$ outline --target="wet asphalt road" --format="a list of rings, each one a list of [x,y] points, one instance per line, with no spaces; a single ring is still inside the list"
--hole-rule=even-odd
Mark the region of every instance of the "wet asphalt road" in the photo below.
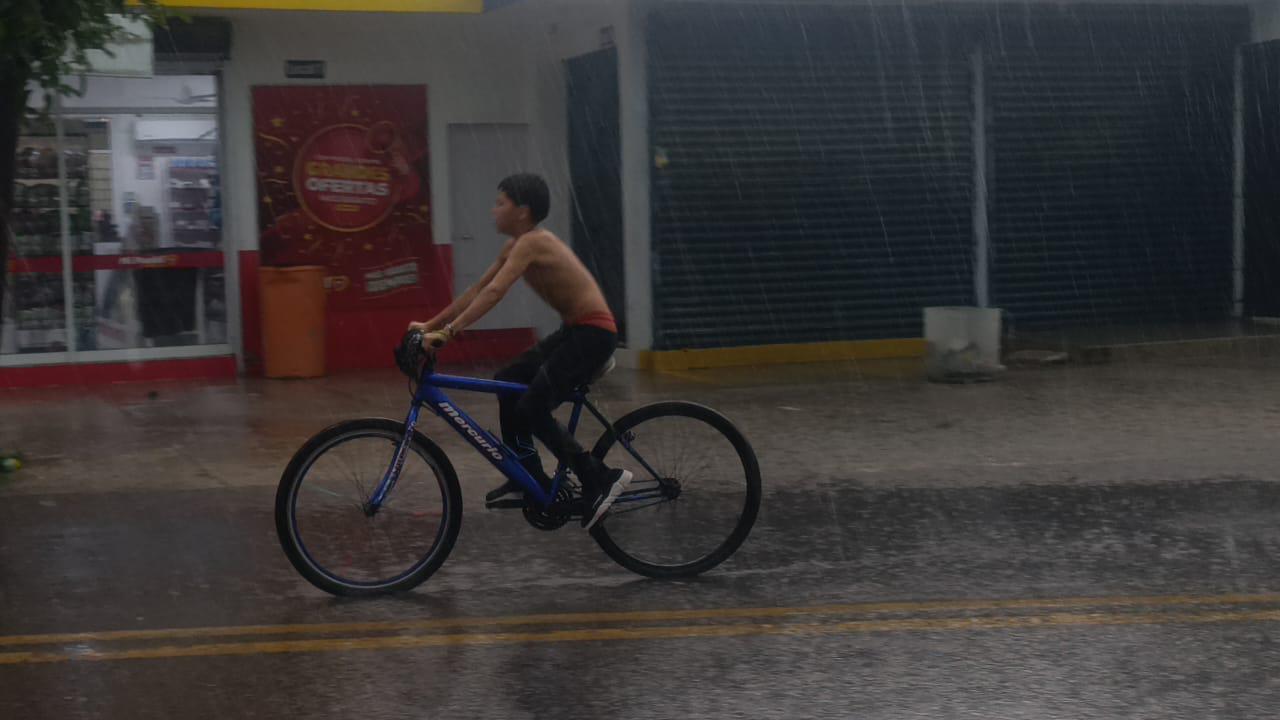
[[[615,565],[572,524],[553,534],[534,530],[516,513],[484,512],[469,491],[461,536],[446,566],[417,591],[399,597],[356,601],[330,598],[300,580],[279,549],[271,516],[273,486],[144,488],[7,492],[0,507],[0,718],[253,718],[318,717],[655,718],[1275,718],[1280,711],[1280,529],[1280,486],[1275,475],[1237,473],[1224,453],[1220,473],[1164,480],[1145,459],[1140,470],[1111,463],[1110,475],[1132,478],[1096,483],[957,483],[953,486],[910,487],[867,481],[868,471],[829,474],[813,482],[769,482],[758,525],[737,556],[697,581],[664,582],[641,579]],[[762,461],[785,478],[786,448],[762,451]]]

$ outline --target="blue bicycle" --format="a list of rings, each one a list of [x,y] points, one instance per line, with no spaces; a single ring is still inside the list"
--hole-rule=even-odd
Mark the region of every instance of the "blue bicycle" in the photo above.
[[[555,531],[584,512],[580,483],[561,462],[548,488],[540,485],[520,462],[520,457],[477,423],[445,394],[445,389],[494,394],[525,392],[525,385],[435,373],[434,356],[421,350],[421,334],[409,333],[396,351],[397,365],[411,379],[412,403],[405,421],[375,418],[345,421],[319,432],[299,449],[281,476],[274,515],[280,541],[291,563],[314,586],[338,596],[367,596],[406,591],[425,581],[444,563],[458,536],[463,510],[457,474],[443,449],[416,429],[423,406],[439,416],[500,472],[523,488],[523,498],[486,503],[490,509],[519,509],[530,526]],[[605,427],[591,452],[610,466],[631,469],[635,478],[629,489],[589,533],[610,558],[631,571],[654,578],[687,577],[703,573],[729,558],[743,543],[756,519],[762,495],[758,462],[748,441],[728,419],[710,408],[690,402],[663,402],[642,406],[612,423],[588,398],[590,385],[610,370],[613,362],[573,394],[568,431],[577,432],[584,407]]]

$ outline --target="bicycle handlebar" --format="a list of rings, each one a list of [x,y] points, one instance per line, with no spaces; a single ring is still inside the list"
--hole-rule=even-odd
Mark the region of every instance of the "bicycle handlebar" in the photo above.
[[[413,380],[419,380],[424,372],[432,372],[436,361],[436,353],[423,348],[423,342],[424,333],[418,330],[410,330],[403,336],[399,345],[393,351],[397,366],[401,372]]]

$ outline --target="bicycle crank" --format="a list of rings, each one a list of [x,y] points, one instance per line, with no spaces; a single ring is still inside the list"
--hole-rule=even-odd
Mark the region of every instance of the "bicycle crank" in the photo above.
[[[537,507],[532,503],[527,503],[523,508],[523,515],[528,523],[539,530],[549,531],[558,529],[566,524],[571,518],[571,506],[573,498],[568,488],[562,485],[556,494],[555,500],[548,506],[544,508]]]

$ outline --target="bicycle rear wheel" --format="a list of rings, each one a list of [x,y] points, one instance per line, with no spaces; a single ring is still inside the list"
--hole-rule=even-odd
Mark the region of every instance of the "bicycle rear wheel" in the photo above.
[[[761,499],[761,481],[757,459],[748,441],[728,419],[708,407],[688,402],[663,402],[639,408],[615,422],[615,429],[626,445],[606,430],[593,449],[593,454],[611,467],[628,469],[635,475],[631,487],[590,533],[609,557],[633,572],[655,578],[691,577],[715,567],[733,554],[745,540],[756,519]]]
[[[276,498],[275,519],[280,542],[292,564],[312,585],[338,596],[369,596],[403,591],[419,585],[444,563],[459,533],[462,505],[456,473],[444,453],[432,442],[416,432],[411,440],[400,475],[381,508],[371,513],[368,503],[390,465],[406,428],[403,423],[384,419],[364,419],[342,422],[314,436],[297,452],[281,478]]]

